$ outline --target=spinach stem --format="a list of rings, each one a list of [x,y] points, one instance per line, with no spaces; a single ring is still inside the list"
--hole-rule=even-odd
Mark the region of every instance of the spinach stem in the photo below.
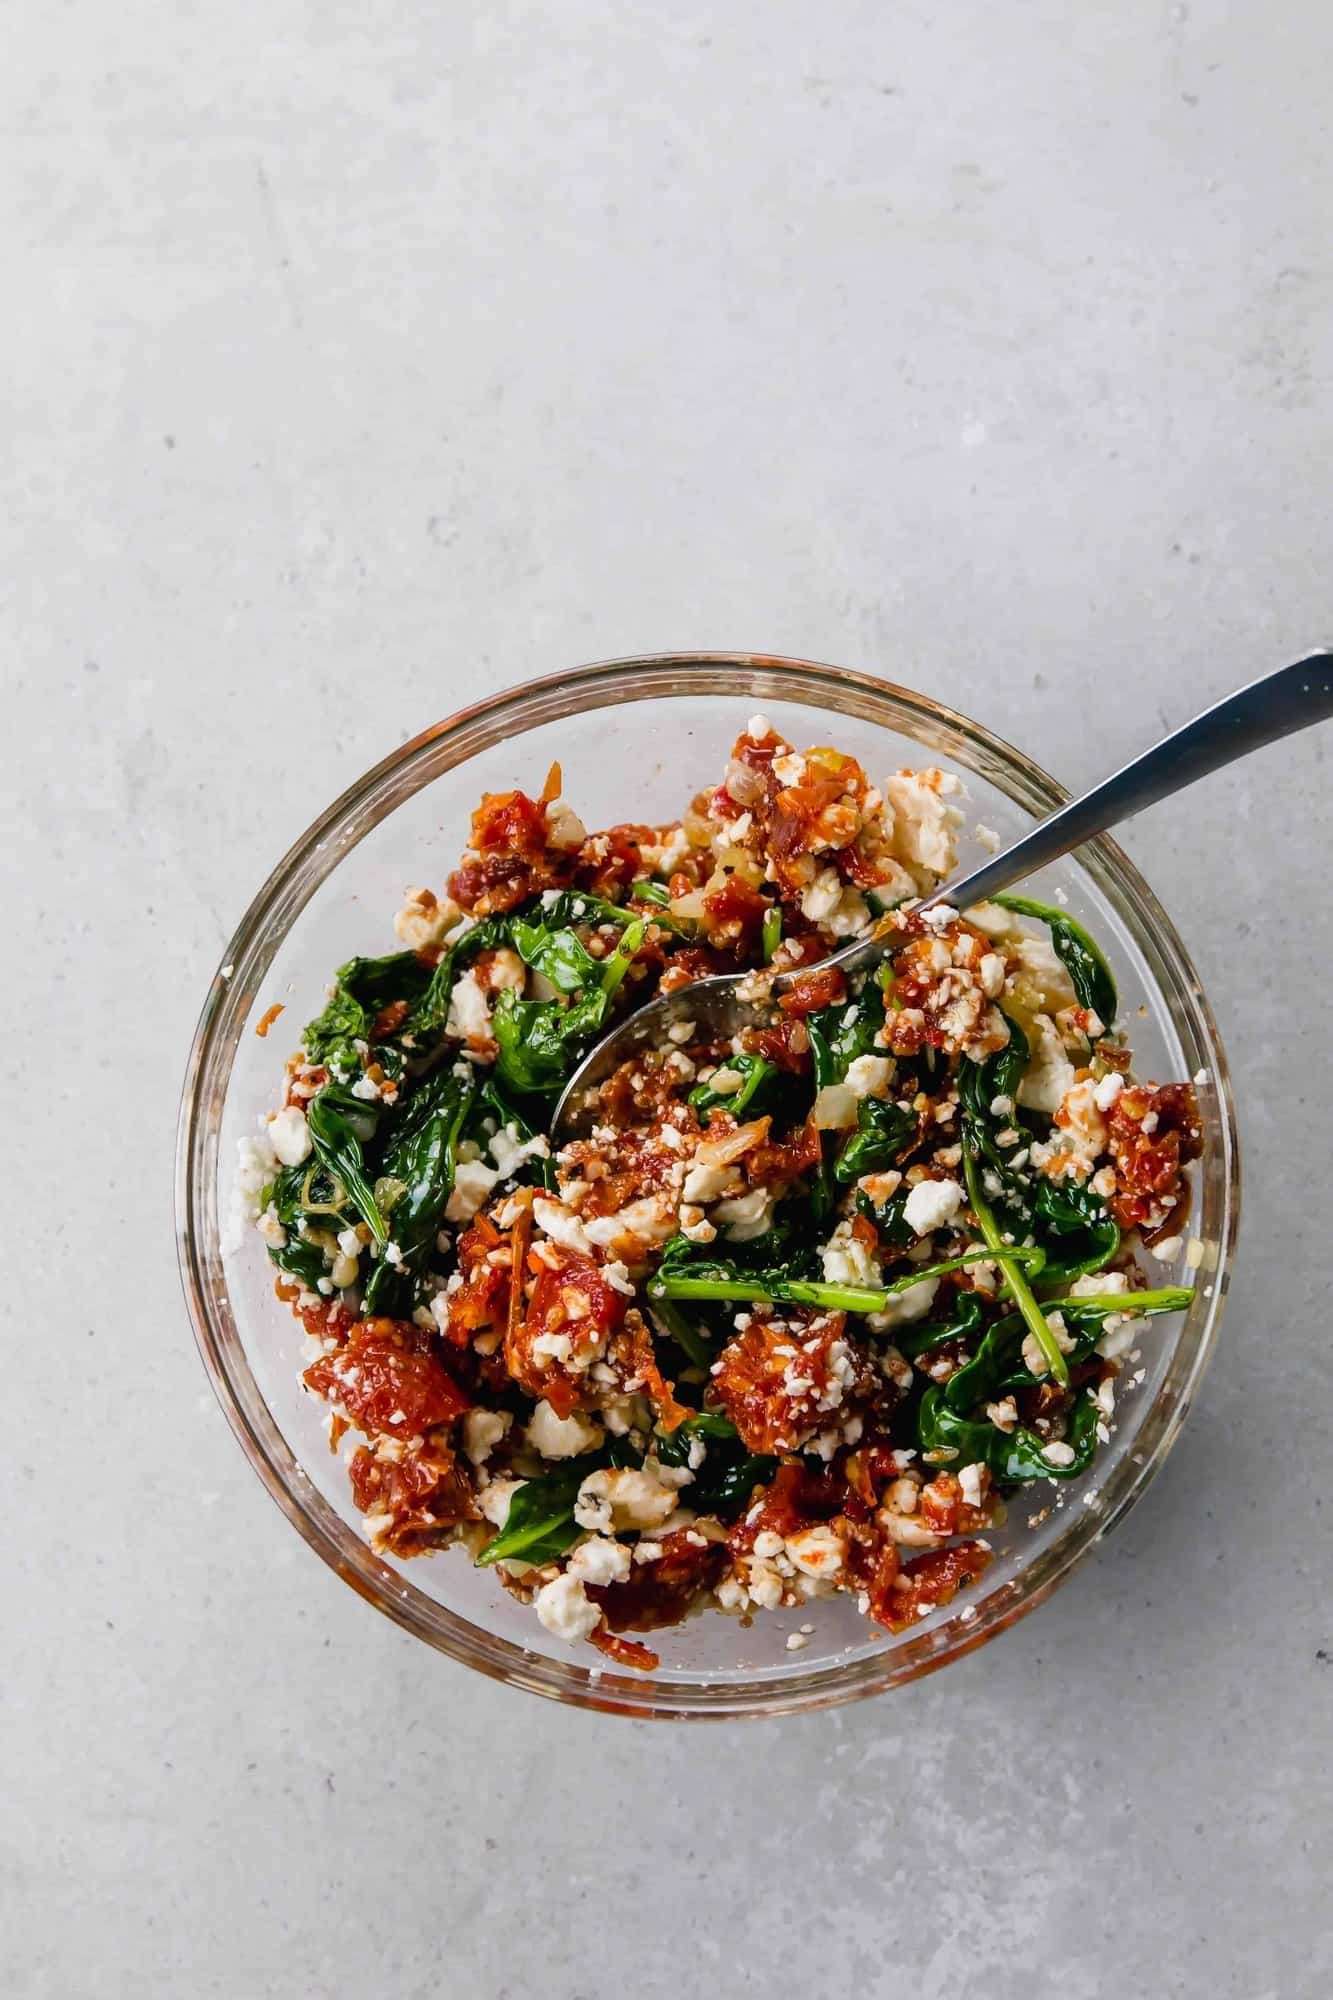
[[[964,1165],[969,1202],[985,1239],[1000,1266],[1006,1288],[1038,1344],[1053,1378],[1066,1388],[1069,1384],[1069,1372],[1065,1358],[1011,1246],[1004,1245],[994,1214],[982,1193],[976,1158],[971,1146],[965,1146]]]

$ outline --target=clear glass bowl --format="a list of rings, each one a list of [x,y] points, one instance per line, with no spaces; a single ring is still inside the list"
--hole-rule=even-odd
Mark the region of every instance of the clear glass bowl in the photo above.
[[[563,1645],[458,1550],[399,1564],[373,1554],[359,1532],[342,1459],[328,1452],[321,1404],[300,1388],[301,1329],[273,1297],[271,1268],[254,1238],[225,1260],[219,1245],[238,1139],[272,1103],[284,1053],[321,1002],[332,968],[354,953],[393,949],[392,918],[407,884],[441,885],[466,838],[470,811],[484,789],[539,788],[551,759],[562,761],[566,794],[591,825],[668,820],[722,767],[732,740],[759,707],[798,745],[832,741],[879,777],[904,765],[938,761],[962,775],[971,801],[963,861],[980,859],[969,829],[979,819],[1008,839],[1067,796],[1042,770],[978,725],[909,690],[829,667],[763,655],[685,655],[618,660],[533,682],[456,714],[394,752],[340,797],[284,857],[248,909],[206,998],[185,1081],[178,1143],[178,1241],[184,1287],[203,1361],[228,1418],[260,1479],[314,1550],[371,1603],[430,1645],[497,1679],[564,1701],[631,1715],[689,1718],[786,1713],[844,1701],[903,1683],[985,1643],[1042,1600],[1140,1496],[1177,1436],[1218,1331],[1238,1219],[1237,1139],[1224,1055],[1200,984],[1169,918],[1121,851],[1104,837],[1040,878],[1104,939],[1116,968],[1140,1074],[1159,1081],[1199,1075],[1206,1147],[1195,1177],[1192,1228],[1205,1250],[1189,1312],[1143,1326],[1139,1386],[1121,1391],[1114,1435],[1083,1482],[1026,1489],[991,1539],[997,1554],[980,1585],[898,1638],[869,1625],[843,1596],[751,1623],[710,1611],[655,1637],[663,1665],[652,1677],[600,1670],[595,1652]],[[288,1010],[265,1041],[252,1028],[274,1000]],[[785,1639],[798,1621],[817,1627],[805,1650],[788,1652]]]

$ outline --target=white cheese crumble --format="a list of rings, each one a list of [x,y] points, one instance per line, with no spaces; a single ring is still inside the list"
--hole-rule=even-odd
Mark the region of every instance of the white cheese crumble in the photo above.
[[[603,1586],[627,1580],[631,1567],[631,1550],[627,1545],[605,1537],[592,1537],[575,1548],[568,1560],[567,1573],[583,1583]]]
[[[948,1179],[922,1181],[910,1190],[904,1205],[904,1218],[918,1236],[926,1236],[953,1221],[964,1205],[964,1191],[957,1181]]]
[[[674,1489],[662,1483],[646,1465],[642,1468],[605,1468],[590,1474],[581,1484],[574,1508],[575,1522],[591,1531],[642,1529],[660,1526],[674,1510],[676,1497]]]
[[[457,1039],[482,1038],[489,1036],[491,1024],[491,1012],[488,1001],[477,980],[475,970],[471,967],[455,983],[451,993],[445,1033]]]
[[[275,1157],[284,1167],[292,1167],[302,1164],[312,1152],[312,1141],[305,1114],[298,1106],[290,1105],[280,1110],[269,1123],[268,1138]]]
[[[601,1426],[587,1420],[576,1412],[562,1419],[544,1399],[538,1402],[524,1433],[528,1441],[544,1458],[555,1460],[573,1458],[600,1445],[604,1435]]]
[[[577,1576],[564,1572],[542,1587],[533,1598],[534,1609],[542,1625],[556,1637],[572,1642],[586,1640],[601,1622],[602,1613],[598,1605],[587,1597],[583,1583]]]
[[[465,1222],[470,1220],[486,1201],[501,1177],[498,1170],[487,1167],[481,1160],[459,1162],[456,1168],[454,1185],[445,1208],[446,1219],[452,1222]]]
[[[857,1099],[868,1097],[885,1097],[894,1073],[895,1065],[892,1058],[865,1054],[855,1058],[848,1067],[845,1079],[846,1086]]]
[[[489,1458],[496,1444],[504,1437],[513,1420],[509,1413],[474,1409],[465,1414],[462,1421],[462,1441],[465,1454],[473,1465],[480,1466]]]

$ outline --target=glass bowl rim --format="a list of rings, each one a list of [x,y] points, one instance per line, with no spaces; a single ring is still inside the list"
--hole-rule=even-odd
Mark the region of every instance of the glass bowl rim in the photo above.
[[[973,719],[899,684],[843,668],[777,654],[695,651],[616,658],[521,682],[457,711],[406,741],[348,786],[291,846],[256,893],[227,946],[203,1004],[183,1083],[176,1150],[176,1235],[182,1286],[201,1359],[228,1422],[267,1491],[321,1559],[381,1612],[438,1650],[495,1679],[575,1705],[631,1716],[692,1720],[802,1712],[874,1694],[936,1669],[988,1642],[1042,1602],[1139,1499],[1176,1440],[1216,1343],[1229,1285],[1240,1209],[1239,1147],[1228,1067],[1215,1020],[1183,943],[1153,892],[1117,843],[1104,834],[1079,851],[1078,862],[1112,904],[1147,960],[1175,1033],[1202,1053],[1216,1088],[1215,1144],[1201,1165],[1215,1211],[1217,1256],[1209,1296],[1196,1292],[1171,1354],[1181,1372],[1150,1449],[1115,1466],[1099,1494],[1115,1493],[1095,1515],[1079,1507],[1056,1539],[1007,1587],[1013,1600],[993,1605],[983,1589],[974,1594],[975,1622],[952,1621],[877,1652],[779,1679],[669,1681],[612,1673],[532,1653],[446,1608],[380,1560],[314,1488],[278,1429],[246,1361],[226,1290],[209,1283],[204,1260],[218,1236],[216,1138],[237,1049],[256,992],[300,911],[349,852],[392,811],[428,783],[511,734],[620,703],[698,695],[820,703],[957,754],[960,743],[974,754],[970,763],[1022,810],[1037,815],[1066,802],[1069,794],[1033,760]],[[727,684],[723,675],[740,668],[751,677],[744,690]],[[1164,1379],[1153,1402],[1163,1402],[1172,1383]]]

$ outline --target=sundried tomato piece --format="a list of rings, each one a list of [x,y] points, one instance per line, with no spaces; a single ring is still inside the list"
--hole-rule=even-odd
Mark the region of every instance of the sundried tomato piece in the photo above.
[[[341,1403],[351,1421],[361,1430],[409,1439],[455,1419],[470,1407],[470,1401],[433,1351],[433,1334],[409,1322],[376,1318],[355,1323],[343,1348],[316,1361],[304,1373],[305,1384],[329,1400]]]
[[[580,1256],[567,1256],[557,1269],[542,1263],[525,1315],[508,1329],[503,1347],[509,1376],[532,1396],[545,1399],[563,1418],[596,1399],[596,1388],[588,1382],[587,1366],[572,1366],[603,1351],[610,1334],[622,1325],[628,1301],[592,1262]]]
[[[752,1185],[769,1185],[782,1180],[794,1179],[820,1163],[822,1150],[820,1134],[811,1117],[782,1142],[765,1144],[752,1151],[746,1162],[747,1177]]]
[[[992,1552],[972,1541],[929,1552],[903,1563],[886,1602],[877,1607],[872,1596],[871,1613],[892,1632],[907,1629],[926,1612],[950,1603],[962,1587],[982,1574],[992,1559]]]
[[[371,1028],[370,1037],[371,1041],[384,1041],[394,1034],[407,1018],[411,1010],[410,1003],[404,998],[387,1003],[377,1014]]]
[[[785,1539],[818,1522],[826,1522],[842,1514],[850,1495],[846,1478],[836,1465],[823,1466],[816,1472],[800,1459],[787,1459],[728,1534],[727,1546],[732,1556],[751,1553],[758,1536],[767,1531],[775,1532]]]
[[[656,838],[651,828],[640,825],[622,825],[589,837],[580,848],[575,864],[574,879],[577,886],[608,901],[620,902],[630,884],[645,872],[640,842]]]
[[[471,817],[471,845],[482,854],[491,851],[527,855],[540,854],[547,845],[546,818],[543,806],[518,789],[501,793],[486,793]]]
[[[750,944],[760,933],[769,904],[762,895],[739,875],[733,873],[720,887],[704,895],[705,928],[713,938],[741,945]]]
[[[1194,1087],[1188,1084],[1135,1085],[1123,1089],[1107,1118],[1108,1144],[1118,1186],[1108,1205],[1121,1227],[1155,1230],[1177,1204],[1183,1167],[1202,1150],[1202,1124]]]
[[[653,1649],[641,1643],[618,1636],[604,1622],[590,1634],[589,1642],[617,1664],[643,1672],[653,1672],[660,1666],[660,1657]]]
[[[692,1412],[674,1397],[674,1383],[662,1375],[647,1325],[637,1308],[631,1307],[626,1313],[624,1326],[610,1337],[607,1350],[607,1363],[614,1368],[621,1385],[626,1391],[644,1394],[651,1405],[663,1430],[673,1432]]]
[[[392,1525],[383,1530],[380,1538],[397,1555],[409,1556],[438,1545],[458,1523],[481,1518],[469,1476],[451,1452],[436,1448],[384,1459],[363,1445],[353,1456],[348,1469],[355,1504],[364,1514],[392,1516]]]
[[[869,1389],[869,1369],[864,1357],[845,1337],[846,1314],[820,1314],[791,1306],[778,1321],[752,1317],[748,1326],[723,1347],[713,1379],[713,1391],[749,1451],[762,1454],[792,1452],[823,1423],[832,1422],[853,1395]]]
[[[810,1035],[803,1019],[789,1017],[770,1028],[746,1028],[741,1031],[742,1046],[746,1051],[760,1056],[789,1073],[799,1075],[808,1073],[810,1066]]]
[[[709,1542],[689,1527],[651,1538],[663,1550],[658,1560],[633,1566],[625,1582],[585,1586],[588,1597],[601,1606],[608,1626],[614,1631],[646,1631],[678,1623],[700,1592],[709,1587],[726,1560],[725,1545]]]
[[[847,984],[843,974],[838,967],[817,966],[797,975],[780,998],[778,1004],[782,1012],[789,1016],[803,1016],[843,1002],[847,996]]]

